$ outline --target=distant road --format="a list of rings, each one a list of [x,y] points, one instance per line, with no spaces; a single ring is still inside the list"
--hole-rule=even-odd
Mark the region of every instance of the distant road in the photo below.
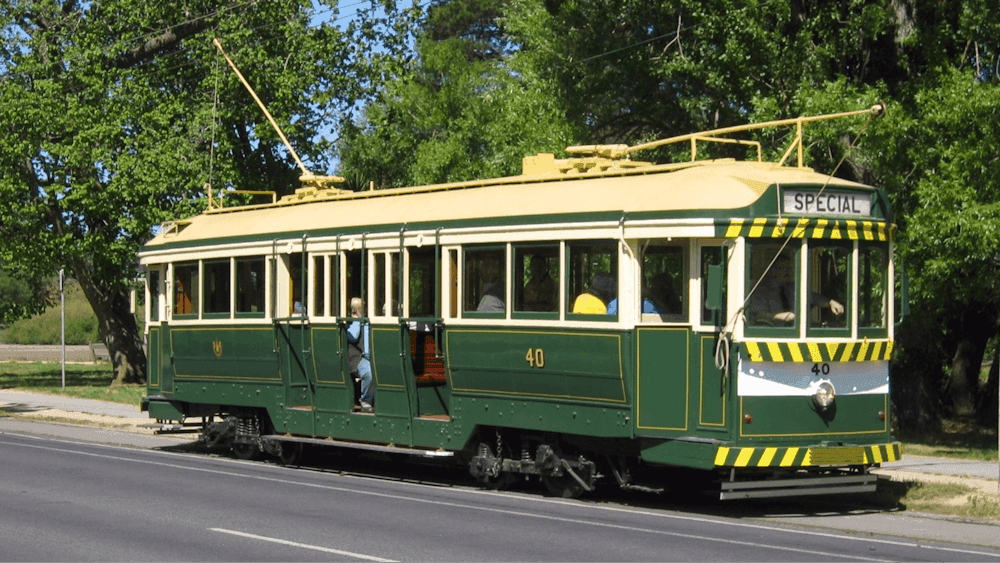
[[[0,361],[37,361],[60,362],[62,358],[60,345],[34,345],[0,344]],[[92,362],[94,358],[88,345],[66,345],[66,362]]]

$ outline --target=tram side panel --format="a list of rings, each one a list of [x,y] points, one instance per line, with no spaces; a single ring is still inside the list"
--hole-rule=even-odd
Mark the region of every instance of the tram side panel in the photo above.
[[[470,431],[475,425],[597,437],[632,437],[632,411],[631,362],[627,350],[632,346],[630,333],[617,331],[492,329],[493,328],[453,328],[446,331],[447,369],[452,395],[453,417]]]

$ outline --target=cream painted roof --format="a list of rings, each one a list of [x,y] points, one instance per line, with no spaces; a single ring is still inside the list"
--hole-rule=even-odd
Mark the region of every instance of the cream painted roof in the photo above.
[[[459,220],[605,211],[625,212],[736,209],[751,205],[772,184],[825,184],[829,177],[805,169],[778,167],[774,164],[729,161],[708,163],[670,171],[653,172],[653,168],[634,173],[599,176],[513,177],[474,187],[458,184],[387,190],[323,198],[299,204],[261,207],[228,212],[204,214],[185,220],[185,227],[176,233],[161,232],[145,246],[148,250],[160,245],[233,237],[341,227],[422,222],[440,223]],[[871,189],[866,186],[833,178],[829,185]]]

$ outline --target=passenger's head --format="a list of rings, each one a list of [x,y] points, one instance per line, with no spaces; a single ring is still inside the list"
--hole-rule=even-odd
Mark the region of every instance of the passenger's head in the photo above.
[[[606,303],[607,303],[616,296],[616,279],[609,273],[601,272],[594,275],[589,286],[589,291]]]
[[[541,254],[536,254],[532,256],[530,263],[530,271],[533,279],[538,279],[544,277],[548,270],[548,265],[546,260]]]
[[[364,316],[364,303],[362,297],[355,297],[351,299],[350,306],[350,312],[351,316],[356,317],[360,317]]]
[[[792,258],[786,254],[781,254],[776,259],[771,269],[771,273],[774,279],[779,282],[786,282],[794,280],[794,270]]]

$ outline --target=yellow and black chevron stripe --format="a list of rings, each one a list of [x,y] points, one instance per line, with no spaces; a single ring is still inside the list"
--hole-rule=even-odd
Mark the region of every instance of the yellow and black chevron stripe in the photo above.
[[[750,361],[783,362],[850,362],[891,360],[895,342],[891,340],[864,340],[855,342],[839,343],[796,342],[776,341],[754,341],[741,343],[741,351],[744,358]]]
[[[810,448],[788,447],[718,447],[713,465],[719,467],[756,468],[782,468],[837,465],[870,465],[902,459],[901,443],[896,442],[886,444],[852,447],[822,447]]]
[[[728,220],[728,224],[724,221],[716,226],[717,236],[723,236],[727,238],[745,237],[750,238],[809,238],[839,240],[886,241],[892,238],[895,225],[889,225],[882,221],[867,221],[814,218],[786,218],[762,217],[753,219],[741,218]]]

